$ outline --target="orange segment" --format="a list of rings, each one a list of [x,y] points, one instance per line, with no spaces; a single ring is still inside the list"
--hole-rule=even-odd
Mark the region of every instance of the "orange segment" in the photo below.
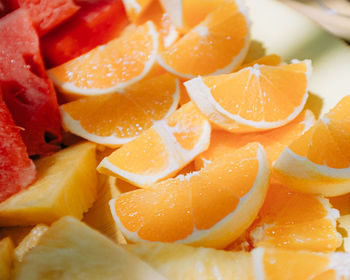
[[[160,36],[162,40],[162,44],[164,48],[168,48],[179,38],[180,34],[177,28],[173,23],[170,18],[167,12],[164,12],[158,1],[154,1],[148,8],[137,22],[139,24],[143,24],[149,20],[150,20],[157,26]]]
[[[197,170],[203,166],[206,162],[210,162],[217,157],[228,152],[232,152],[245,145],[251,142],[258,142],[264,146],[269,159],[272,164],[278,159],[284,148],[290,144],[295,139],[306,131],[314,124],[315,120],[313,113],[309,110],[306,110],[290,123],[280,128],[260,133],[238,134],[234,134],[226,131],[218,130],[213,130],[211,137],[211,142],[208,150],[204,152],[196,158],[195,162]]]
[[[143,25],[133,28],[126,32],[119,38],[113,40],[104,45],[98,47],[81,56],[49,70],[48,73],[55,85],[63,92],[84,96],[105,94],[120,90],[144,78],[151,70],[155,63],[156,56],[159,48],[159,36],[153,23],[149,21]]]
[[[142,131],[151,127],[155,122],[167,117],[176,109],[179,99],[179,83],[177,79],[167,73],[158,77],[148,79],[140,82],[130,87],[123,92],[89,97],[81,99],[62,105],[61,108],[62,118],[65,129],[77,135],[94,142],[112,146],[117,146],[128,142],[138,136]]]
[[[350,155],[349,151],[350,145],[345,141],[350,138],[350,121],[349,116],[350,96],[345,96],[336,106],[333,110],[314,124],[306,133],[295,140],[285,149],[275,164],[275,173],[280,181],[287,186],[303,192],[321,194],[327,196],[337,196],[350,192]]]
[[[149,184],[155,183],[162,179],[167,178],[175,174],[199,154],[208,148],[211,130],[209,122],[206,119],[197,109],[192,103],[187,103],[168,117],[166,120],[158,122],[151,128],[147,130],[134,140],[126,144],[122,147],[114,152],[109,156],[103,159],[98,168],[99,172],[119,177],[130,182],[138,186],[145,187]]]
[[[152,241],[175,242],[187,243],[198,246],[224,247],[240,235],[252,222],[256,216],[262,204],[266,194],[270,171],[269,166],[264,150],[260,144],[252,143],[242,148],[235,153],[229,153],[217,159],[199,171],[165,180],[153,185],[149,188],[138,190],[123,194],[116,199],[110,201],[111,211],[118,226],[127,238],[133,242]]]
[[[227,0],[160,0],[160,2],[165,11],[168,13],[171,19],[177,27],[186,32],[190,29],[198,24],[205,19],[206,16],[217,8],[221,4]]]
[[[144,12],[153,1],[154,3],[154,0],[122,0],[128,17],[130,21],[136,22],[138,19]]]
[[[283,186],[275,183],[270,186],[266,199],[262,208],[259,213],[257,218],[250,230],[249,237],[250,243],[255,247],[263,246],[266,247],[278,247],[287,249],[304,250],[323,252],[335,251],[341,244],[341,236],[337,233],[336,220],[339,216],[339,212],[330,205],[328,199],[319,196],[294,192]]]
[[[255,64],[262,65],[277,66],[281,65],[283,61],[281,57],[280,56],[275,54],[270,54],[272,55],[267,55],[252,61],[248,63],[246,63],[240,66],[236,69],[235,70],[237,71],[242,69],[245,68],[254,66]]]
[[[249,26],[244,7],[239,6],[235,1],[223,1],[225,2],[207,16],[200,24],[195,27],[168,49],[159,55],[158,60],[160,65],[170,72],[184,78],[192,78],[198,75],[203,75],[229,73],[238,65],[242,62],[249,46]]]
[[[307,60],[290,65],[272,66],[260,65],[256,64],[252,67],[245,68],[236,73],[205,77],[198,77],[184,83],[189,95],[191,99],[198,107],[213,123],[222,128],[231,132],[249,132],[270,129],[280,127],[290,122],[297,117],[302,110],[307,100],[308,94],[308,83],[311,72],[311,62]]]

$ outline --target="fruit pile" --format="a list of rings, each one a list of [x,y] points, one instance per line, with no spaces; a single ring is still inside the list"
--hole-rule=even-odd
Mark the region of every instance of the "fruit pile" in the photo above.
[[[242,0],[49,0],[0,0],[0,188],[0,279],[280,279],[350,279],[350,96],[346,96],[326,114],[317,119],[307,105],[309,84],[312,74],[312,61],[295,59],[287,63],[274,53],[249,61],[247,54],[251,45],[250,28],[254,22]]]

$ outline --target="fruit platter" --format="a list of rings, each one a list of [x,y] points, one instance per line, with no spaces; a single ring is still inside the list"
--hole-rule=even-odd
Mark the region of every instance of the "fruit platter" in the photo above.
[[[112,279],[149,280],[211,279],[268,280],[337,280],[350,279],[350,47],[343,41],[328,33],[321,26],[276,0],[0,0],[0,280]]]

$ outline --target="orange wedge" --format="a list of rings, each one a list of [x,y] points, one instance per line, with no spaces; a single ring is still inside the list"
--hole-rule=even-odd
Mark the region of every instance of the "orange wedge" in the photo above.
[[[270,54],[272,55],[267,55],[259,58],[250,62],[244,64],[240,66],[235,70],[237,71],[243,69],[243,68],[252,67],[256,64],[261,65],[278,66],[282,64],[283,62],[282,58],[278,55],[274,54]]]
[[[303,192],[321,194],[327,196],[337,196],[350,192],[350,117],[349,113],[350,107],[350,96],[346,96],[327,114],[319,120],[304,134],[291,143],[282,153],[275,165],[275,173],[279,181],[289,187]]]
[[[165,49],[169,47],[179,38],[180,34],[176,26],[174,25],[169,16],[168,13],[164,12],[158,1],[154,1],[148,8],[137,22],[138,24],[142,24],[150,20],[157,26],[162,43],[162,45]]]
[[[156,241],[185,243],[200,246],[223,248],[237,238],[254,220],[265,198],[270,174],[269,164],[263,147],[257,143],[253,143],[242,148],[235,153],[226,155],[209,164],[198,172],[190,173],[185,176],[181,175],[158,183],[149,188],[137,190],[123,194],[117,198],[110,201],[111,211],[117,225],[126,238],[134,242]]]
[[[256,279],[281,280],[343,280],[350,279],[350,254],[342,253],[333,253],[325,254],[303,251],[294,251],[261,247],[252,251],[255,275]]]
[[[161,4],[165,11],[169,14],[170,18],[175,25],[179,28],[185,32],[198,24],[205,19],[206,16],[214,10],[221,4],[227,0],[159,0]]]
[[[185,78],[192,78],[198,75],[221,74],[230,72],[238,66],[243,61],[248,49],[250,40],[249,33],[249,25],[245,8],[240,1],[227,0],[210,14],[198,25],[192,29],[184,36],[169,48],[158,56],[158,63],[168,71],[178,76]]]
[[[144,130],[148,129],[156,122],[168,116],[176,109],[179,99],[179,81],[168,73],[157,77],[144,80],[130,87],[123,92],[88,97],[65,104],[61,106],[62,119],[64,128],[74,134],[94,142],[115,147],[130,141],[140,134]]]
[[[253,247],[263,246],[266,247],[276,247],[288,249],[316,251],[319,252],[329,252],[334,251],[341,245],[342,241],[340,234],[337,232],[336,221],[339,217],[339,212],[330,205],[328,199],[315,195],[294,192],[283,186],[275,183],[270,186],[266,199],[263,206],[258,215],[258,217],[251,228],[249,235],[250,242]]]
[[[314,114],[309,110],[305,110],[295,119],[290,123],[280,128],[260,133],[238,134],[234,134],[226,131],[218,130],[213,130],[211,137],[210,145],[208,149],[196,158],[195,163],[197,170],[204,166],[206,162],[209,162],[213,160],[217,157],[228,152],[233,152],[239,148],[251,142],[258,142],[263,145],[271,164],[274,164],[282,152],[284,148],[290,144],[294,140],[301,135],[313,125],[315,121]]]
[[[130,21],[136,22],[139,18],[145,11],[154,0],[122,0],[128,17]]]
[[[49,70],[48,73],[53,82],[62,92],[84,96],[98,95],[115,92],[129,86],[145,77],[151,70],[154,66],[159,47],[159,35],[153,23],[149,21],[143,25],[133,28],[126,32],[119,38],[113,40],[104,45],[98,47],[81,56]]]
[[[124,145],[107,157],[103,159],[97,169],[99,172],[118,177],[140,187],[147,187],[147,185],[152,184],[176,174],[182,168],[190,162],[199,154],[208,148],[210,139],[211,126],[207,120],[192,103],[187,103],[171,115],[165,120],[157,123],[151,128],[147,130],[134,140]]]
[[[297,117],[304,107],[308,97],[308,87],[311,70],[311,63],[308,59],[302,62],[296,61],[288,65],[274,66],[260,65],[256,64],[252,67],[245,68],[237,72],[230,74],[205,77],[198,77],[184,83],[188,93],[191,99],[198,107],[215,125],[231,132],[247,132],[260,131],[280,127],[290,122]]]

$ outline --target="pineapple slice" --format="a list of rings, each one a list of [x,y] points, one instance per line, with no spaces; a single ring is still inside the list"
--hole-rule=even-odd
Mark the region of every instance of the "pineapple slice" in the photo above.
[[[231,252],[220,250],[205,248],[197,248],[182,244],[160,243],[144,243],[140,244],[125,245],[125,248],[130,252],[136,255],[170,280],[180,280],[184,279],[188,280],[203,279],[216,279],[245,280],[254,279],[254,268],[251,254],[247,252]]]
[[[40,224],[36,226],[29,232],[29,233],[19,244],[15,249],[14,253],[15,259],[19,262],[23,260],[24,255],[36,246],[39,241],[41,237],[49,228],[49,227],[45,225]]]
[[[96,165],[95,144],[85,142],[62,150],[50,156],[38,160],[36,163],[38,178],[36,182],[26,189],[4,201],[0,205],[0,226],[35,225],[41,223],[49,224],[61,217],[67,215],[71,215],[81,220],[83,215],[93,203],[97,195],[97,178]]]
[[[14,271],[14,280],[43,280],[47,279],[54,280],[68,280],[72,279],[77,280],[81,279],[88,280],[92,279],[115,280],[119,279],[138,280],[146,279],[159,280],[165,280],[165,278],[159,274],[148,265],[132,254],[100,233],[90,228],[83,223],[71,217],[64,217],[52,225],[47,232],[43,235],[35,248],[34,248],[25,255],[22,262],[17,264]]]
[[[107,178],[101,179],[105,182],[99,186],[98,195],[97,199],[94,204],[91,208],[85,215],[83,221],[95,229],[99,231],[108,237],[120,244],[126,244],[126,240],[118,228],[112,216],[108,202],[113,198],[117,197],[120,193],[116,186],[116,177],[107,177],[103,175],[99,175]]]
[[[13,257],[13,253],[14,247],[12,242],[10,238],[5,238],[0,241],[0,279],[2,280],[6,280],[10,279],[11,265],[12,267]]]

